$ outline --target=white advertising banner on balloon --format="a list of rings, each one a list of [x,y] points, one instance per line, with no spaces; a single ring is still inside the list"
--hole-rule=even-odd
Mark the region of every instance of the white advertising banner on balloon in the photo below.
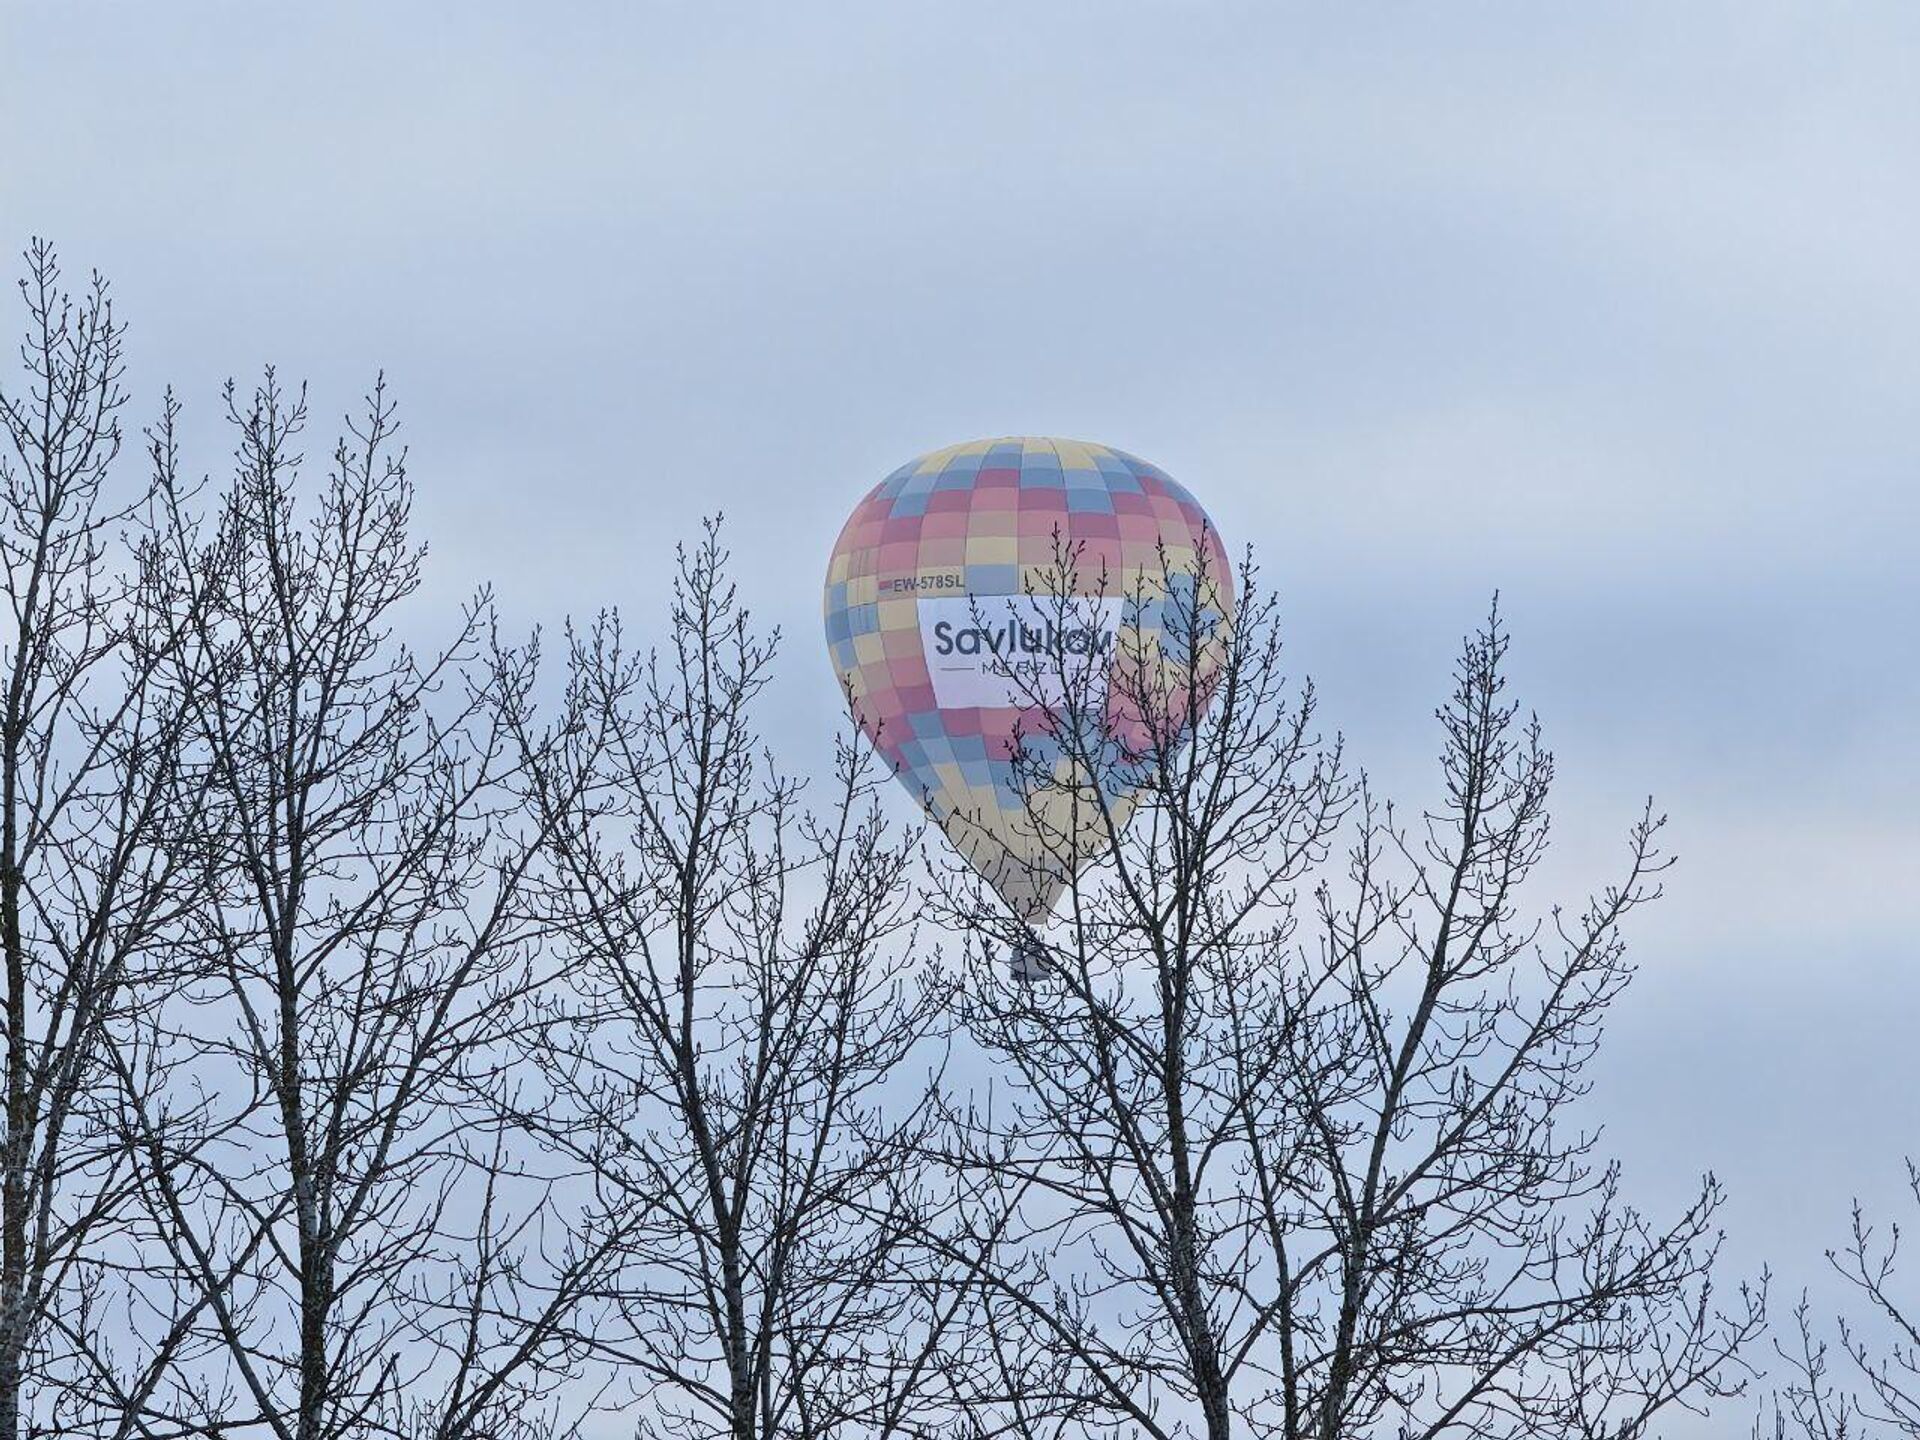
[[[917,605],[922,648],[938,705],[943,708],[978,707],[997,708],[1060,704],[1069,685],[1096,705],[1103,697],[1124,602],[1117,597],[1016,596],[922,598]]]

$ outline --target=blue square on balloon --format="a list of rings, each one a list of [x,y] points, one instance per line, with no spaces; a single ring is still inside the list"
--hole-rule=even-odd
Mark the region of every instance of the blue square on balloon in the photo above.
[[[1067,504],[1069,512],[1084,513],[1112,513],[1111,495],[1103,488],[1093,488],[1075,485],[1067,488]]]
[[[1060,738],[1050,724],[1042,726],[1035,726],[1023,739],[1028,764],[1043,772],[1051,774],[1065,750]]]
[[[846,612],[848,616],[849,633],[855,636],[875,632],[879,629],[879,616],[877,602],[868,602],[851,608]]]
[[[974,564],[967,567],[966,578],[968,588],[973,594],[985,596],[1016,593],[1019,583],[1018,564]]]
[[[895,499],[889,515],[896,517],[907,516],[914,517],[925,515],[929,496],[926,490],[904,492]]]
[[[931,737],[944,737],[944,726],[938,711],[917,711],[909,714],[908,719],[913,733],[916,739],[925,740]]]

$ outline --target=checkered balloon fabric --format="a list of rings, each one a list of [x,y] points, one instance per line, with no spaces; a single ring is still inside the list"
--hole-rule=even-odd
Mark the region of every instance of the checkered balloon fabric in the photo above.
[[[952,843],[1028,924],[1041,923],[1076,870],[1126,818],[1133,799],[1122,768],[1089,775],[1062,738],[1061,716],[1076,675],[1085,677],[1099,696],[1106,734],[1166,727],[1168,716],[1126,715],[1126,706],[1150,702],[1186,714],[1186,696],[1207,696],[1219,646],[1194,644],[1194,619],[1222,634],[1234,607],[1229,563],[1217,535],[1195,498],[1157,467],[1106,446],[1046,438],[1007,438],[958,445],[922,456],[890,474],[856,506],[832,552],[825,589],[825,628],[831,659],[861,728]],[[1108,686],[1103,672],[1127,665],[1130,683]],[[1161,673],[1139,684],[1141,659]]]

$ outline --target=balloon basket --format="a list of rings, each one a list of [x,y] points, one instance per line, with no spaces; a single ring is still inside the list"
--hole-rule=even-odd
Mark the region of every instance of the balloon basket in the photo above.
[[[1010,976],[1015,984],[1032,985],[1045,976],[1049,967],[1044,946],[1036,937],[1029,934],[1014,945],[1008,956]]]

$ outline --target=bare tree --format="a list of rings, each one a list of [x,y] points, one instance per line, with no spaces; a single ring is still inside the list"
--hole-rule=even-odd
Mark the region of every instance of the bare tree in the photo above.
[[[1631,830],[1624,874],[1579,912],[1524,918],[1520,891],[1545,850],[1551,758],[1502,692],[1506,636],[1496,617],[1467,642],[1441,719],[1444,797],[1411,832],[1315,738],[1314,697],[1284,679],[1275,607],[1248,567],[1236,621],[1226,624],[1226,577],[1165,575],[1130,604],[1156,626],[1123,627],[1112,665],[1057,677],[1057,701],[1018,758],[1030,829],[1059,874],[1080,873],[1036,983],[1009,987],[994,963],[978,964],[967,1002],[970,1031],[1001,1072],[994,1091],[955,1111],[951,1160],[969,1196],[1018,1201],[1020,1222],[978,1274],[998,1388],[983,1397],[977,1429],[1330,1440],[1370,1437],[1642,1437],[1665,1408],[1726,1393],[1738,1349],[1762,1324],[1757,1294],[1719,1314],[1711,1285],[1720,1192],[1710,1177],[1678,1218],[1658,1226],[1626,1205],[1618,1176],[1571,1117],[1607,1011],[1629,980],[1621,922],[1659,892],[1658,822],[1649,812]],[[956,917],[997,944],[1024,938],[965,888],[949,890]],[[1075,590],[1066,554],[1057,588]]]
[[[70,1430],[96,1411],[89,1390],[110,1349],[106,1317],[130,1208],[130,1158],[117,1124],[115,1056],[133,1015],[158,1002],[165,964],[159,943],[191,896],[171,842],[194,798],[181,768],[182,711],[159,678],[174,649],[173,616],[153,610],[149,571],[155,559],[150,491],[140,485],[113,497],[109,473],[121,449],[123,331],[99,276],[77,298],[62,290],[55,250],[38,240],[26,251],[24,385],[0,385],[0,554],[11,624],[0,669],[0,949],[4,949],[5,1129],[0,1145],[0,1439]]]
[[[209,897],[176,940],[200,967],[191,995],[154,1021],[146,1045],[167,1056],[172,1092],[134,1098],[126,1122],[138,1145],[149,1281],[162,1295],[160,1333],[183,1359],[130,1415],[136,1432],[322,1440],[351,1436],[485,1437],[564,1434],[576,1400],[565,1325],[595,1268],[568,1237],[547,1231],[546,1187],[508,1144],[509,1045],[529,1022],[544,952],[519,900],[540,836],[522,825],[505,722],[532,670],[532,655],[490,644],[485,597],[471,605],[452,644],[422,660],[391,635],[399,608],[418,588],[421,553],[409,537],[411,492],[387,394],[377,386],[311,500],[299,484],[305,396],[284,392],[271,372],[251,397],[226,396],[237,439],[236,479],[210,521],[169,506],[175,609],[194,623],[176,668],[206,789],[193,853]],[[171,444],[160,449],[163,491],[179,495]]]
[[[560,759],[536,789],[551,847],[545,878],[552,925],[576,960],[574,988],[559,995],[561,1023],[539,1031],[545,1106],[526,1123],[591,1176],[602,1234],[625,1225],[595,1347],[623,1369],[638,1399],[641,1434],[764,1440],[933,1433],[932,1397],[945,1383],[943,1344],[964,1297],[922,1239],[936,1224],[916,1140],[925,1123],[933,1046],[948,994],[934,969],[910,962],[912,836],[891,835],[874,804],[872,764],[843,744],[831,790],[817,811],[803,807],[800,786],[763,751],[756,726],[778,637],[757,635],[727,573],[716,526],[679,555],[670,634],[660,653],[628,651],[617,620],[605,616],[574,641]]]
[[[1791,1346],[1776,1341],[1776,1351],[1787,1366],[1788,1378],[1776,1388],[1756,1425],[1755,1434],[1777,1440],[1913,1440],[1920,1435],[1920,1321],[1895,1287],[1901,1235],[1897,1222],[1882,1237],[1860,1202],[1854,1202],[1847,1244],[1827,1252],[1827,1261],[1861,1303],[1860,1310],[1835,1321],[1840,1364],[1850,1384],[1834,1373],[1833,1343],[1823,1337],[1805,1296],[1795,1311],[1796,1328]],[[1920,1167],[1907,1163],[1907,1186],[1915,1202],[1920,1204]]]

